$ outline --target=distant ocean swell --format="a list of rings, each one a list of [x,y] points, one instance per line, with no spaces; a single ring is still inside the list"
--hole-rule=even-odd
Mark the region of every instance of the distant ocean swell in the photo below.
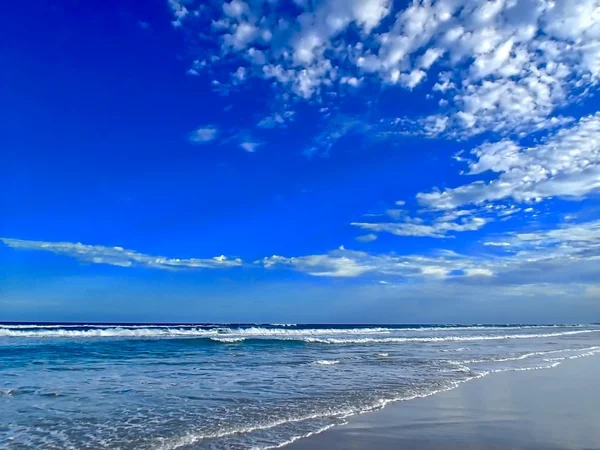
[[[464,382],[499,372],[550,369],[571,359],[600,354],[600,325],[475,325],[397,326],[225,324],[136,324],[0,324],[0,424],[0,448],[20,449],[41,448],[65,448],[181,450],[233,448],[241,450],[277,448],[345,422],[348,417],[384,407],[388,403],[432,395],[454,388]]]

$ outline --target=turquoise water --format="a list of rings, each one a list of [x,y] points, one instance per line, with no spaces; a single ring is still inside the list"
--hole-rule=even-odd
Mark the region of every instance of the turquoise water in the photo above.
[[[452,388],[462,382],[499,371],[550,369],[566,360],[600,352],[600,326],[568,325],[535,326],[523,325],[433,326],[277,325],[122,325],[0,324],[0,447],[12,449],[260,449],[273,448],[344,422],[348,416],[382,407],[390,401],[406,400]]]

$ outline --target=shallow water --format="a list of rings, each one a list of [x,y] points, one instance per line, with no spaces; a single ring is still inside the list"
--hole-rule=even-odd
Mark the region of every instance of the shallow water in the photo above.
[[[600,352],[600,326],[473,326],[199,325],[80,325],[0,324],[0,447],[15,449],[43,448],[56,449],[230,449],[273,448],[343,422],[347,416],[382,407],[388,402],[428,395],[451,388],[464,381],[497,371],[546,369],[567,360]]]

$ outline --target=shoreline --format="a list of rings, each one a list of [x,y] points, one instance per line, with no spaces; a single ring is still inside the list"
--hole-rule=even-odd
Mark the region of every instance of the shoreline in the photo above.
[[[600,449],[600,384],[600,353],[561,362],[549,362],[549,367],[525,370],[511,370],[473,378],[461,383],[454,388],[423,397],[390,403],[381,409],[351,416],[345,424],[332,427],[309,436],[301,437],[283,446],[287,450],[343,449],[388,450],[396,449],[485,450],[591,450]]]

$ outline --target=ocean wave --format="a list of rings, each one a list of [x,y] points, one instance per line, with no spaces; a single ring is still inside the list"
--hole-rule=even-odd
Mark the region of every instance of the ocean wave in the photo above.
[[[317,365],[335,365],[340,363],[340,361],[338,360],[318,360],[313,362],[310,364]]]
[[[162,324],[146,324],[140,325],[139,324],[123,324],[0,324],[0,329],[29,329],[33,330],[40,329],[40,330],[47,329],[106,329],[117,328],[138,329],[142,328],[146,329],[167,328],[203,328],[208,329],[221,328],[223,325],[199,324],[170,324],[166,325]]]
[[[317,430],[309,432],[303,435],[295,436],[286,441],[276,445],[264,447],[259,450],[273,450],[285,447],[301,439],[303,439],[319,434],[332,428],[338,424],[331,424],[320,428]],[[343,422],[338,425],[343,425],[349,422]]]
[[[179,327],[123,327],[92,328],[86,329],[55,328],[49,329],[44,328],[34,329],[14,329],[0,328],[0,336],[11,337],[232,337],[284,337],[299,337],[346,334],[355,335],[389,334],[392,330],[388,328],[353,328],[343,329],[339,328],[317,329],[278,329],[258,327],[242,328],[215,328]]]
[[[594,326],[581,324],[567,325],[521,325],[517,324],[511,325],[432,325],[412,326],[392,325],[370,326],[318,326],[279,323],[273,324],[195,324],[191,323],[153,324],[104,324],[98,323],[84,324],[68,323],[64,324],[50,323],[29,324],[7,323],[0,323],[0,329],[15,330],[79,329],[81,330],[92,329],[198,329],[208,331],[213,331],[217,330],[222,333],[269,333],[274,334],[283,333],[291,334],[298,333],[319,334],[350,333],[357,334],[381,332],[413,332],[448,331],[493,330],[526,329],[553,328],[577,328]]]
[[[443,352],[459,352],[468,351],[471,349],[467,347],[459,347],[461,348],[451,349],[446,349],[440,350]]]
[[[242,337],[211,337],[210,340],[218,342],[227,343],[237,343],[242,342],[246,340],[246,338]]]
[[[543,333],[488,335],[451,335],[378,337],[395,333],[400,333],[412,330],[381,327],[359,328],[309,328],[299,329],[258,327],[238,328],[181,326],[177,327],[151,326],[126,326],[102,327],[80,326],[76,328],[0,328],[0,337],[53,338],[96,338],[111,337],[134,338],[212,338],[216,341],[227,342],[236,342],[242,339],[252,339],[292,341],[300,341],[308,343],[337,344],[415,343],[465,341],[472,341],[539,338],[556,337],[588,333],[600,332],[600,328]],[[361,337],[366,335],[372,335],[377,337]]]
[[[18,337],[41,338],[60,338],[64,337],[71,338],[89,338],[112,337],[128,337],[132,338],[139,337],[145,338],[150,337],[185,337],[204,336],[208,337],[218,334],[207,330],[189,329],[170,329],[148,328],[109,328],[99,329],[95,328],[84,330],[60,329],[45,330],[47,329],[33,330],[14,330],[0,329],[0,337]]]
[[[266,430],[293,423],[325,418],[345,418],[361,412],[360,409],[344,408],[337,411],[327,411],[303,415],[296,417],[285,418],[265,423],[259,423],[242,427],[227,429],[210,433],[190,433],[180,437],[168,439],[160,439],[160,442],[154,448],[154,450],[173,450],[182,447],[186,447],[194,445],[204,440],[220,438],[232,435],[241,434],[247,434],[252,432]]]
[[[465,383],[488,376],[494,373],[546,370],[558,367],[562,362],[554,362],[550,364],[530,367],[493,369],[472,374],[462,379],[453,381],[442,387],[421,392],[412,393],[408,392],[398,397],[382,398],[370,404],[355,408],[345,408],[335,411],[320,412],[302,416],[274,421],[270,423],[260,424],[212,433],[200,434],[192,433],[173,439],[163,439],[154,450],[172,450],[193,445],[205,440],[223,437],[235,434],[243,434],[274,428],[286,424],[324,418],[346,419],[355,415],[360,415],[385,408],[389,404],[434,396],[441,393],[453,390]],[[298,440],[320,433],[338,425],[348,423],[344,420],[339,423],[333,423],[299,436],[295,436],[279,444],[259,448],[263,450],[268,450],[282,448]],[[581,354],[581,358],[592,354]]]
[[[594,346],[580,349],[570,349],[572,348],[564,349],[532,352],[526,353],[522,355],[499,358],[481,359],[476,359],[461,361],[448,361],[448,363],[461,365],[464,364],[471,364],[493,362],[504,362],[524,360],[536,356],[544,356],[553,354],[562,353],[585,352],[584,355],[588,355],[593,354],[600,350],[600,346]],[[570,359],[579,357],[579,354],[574,356],[561,358],[561,360]]]
[[[600,330],[580,330],[576,331],[569,331],[553,333],[498,335],[456,336],[434,337],[403,337],[381,338],[351,338],[347,339],[333,338],[315,338],[309,337],[304,340],[310,343],[333,344],[368,344],[407,343],[413,342],[417,343],[438,342],[450,342],[498,340],[517,339],[526,339],[539,338],[556,337],[580,334],[600,332]]]
[[[395,330],[391,328],[380,327],[366,328],[323,328],[301,329],[277,329],[257,327],[250,327],[252,328],[233,329],[223,330],[232,334],[237,334],[251,336],[290,336],[321,335],[344,334],[358,335],[365,334],[388,334]]]

